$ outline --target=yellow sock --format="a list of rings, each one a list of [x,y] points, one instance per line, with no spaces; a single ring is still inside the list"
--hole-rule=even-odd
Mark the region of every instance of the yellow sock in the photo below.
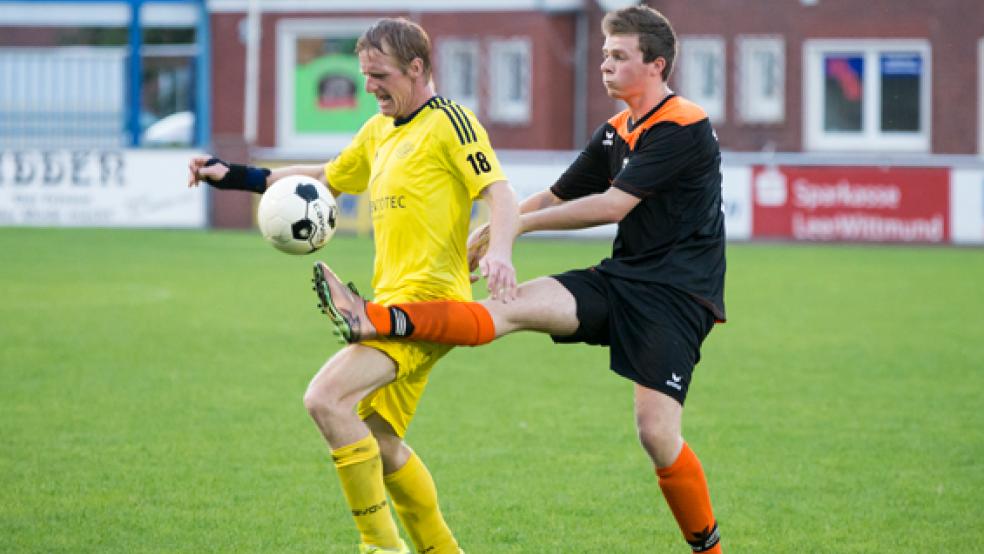
[[[436,488],[431,475],[416,453],[412,453],[405,466],[394,472],[383,477],[395,510],[418,551],[430,554],[457,554],[459,550],[458,545],[444,519],[439,508]]]
[[[378,444],[375,438],[370,434],[363,439],[332,451],[332,455],[345,496],[352,513],[363,543],[384,548],[399,548],[401,543],[396,525],[387,503],[382,473],[382,464]]]

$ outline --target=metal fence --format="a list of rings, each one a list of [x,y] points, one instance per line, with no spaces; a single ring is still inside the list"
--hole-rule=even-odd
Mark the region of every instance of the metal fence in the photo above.
[[[0,48],[0,148],[88,148],[121,147],[126,144],[125,122],[126,90],[125,83],[126,49],[113,47]]]
[[[209,18],[205,0],[36,0],[31,2],[0,0],[0,85],[0,151],[13,149],[92,148],[119,148],[145,145],[155,145],[205,147],[210,140],[210,103],[209,93],[210,41]],[[38,29],[39,33],[23,32],[29,29]],[[147,128],[160,121],[152,131]]]

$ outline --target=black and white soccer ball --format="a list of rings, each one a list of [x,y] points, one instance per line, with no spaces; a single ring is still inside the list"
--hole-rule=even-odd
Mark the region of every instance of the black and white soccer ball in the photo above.
[[[289,176],[278,180],[265,190],[259,203],[257,217],[259,227],[263,237],[279,250],[292,254],[307,254],[315,251],[324,246],[334,234],[337,222],[337,205],[335,199],[328,189],[318,180],[305,176]]]

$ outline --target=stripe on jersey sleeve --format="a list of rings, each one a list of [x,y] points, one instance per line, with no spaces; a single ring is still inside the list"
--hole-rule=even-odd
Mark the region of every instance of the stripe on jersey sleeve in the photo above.
[[[466,115],[460,111],[460,107],[449,101],[441,97],[436,97],[427,103],[434,109],[439,109],[445,113],[454,128],[459,140],[460,144],[465,145],[477,141],[474,131]]]

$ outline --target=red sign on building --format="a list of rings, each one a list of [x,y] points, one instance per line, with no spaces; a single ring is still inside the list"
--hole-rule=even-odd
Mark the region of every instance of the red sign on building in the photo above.
[[[753,167],[753,237],[819,241],[907,242],[936,243],[948,241],[949,193],[949,168],[807,167]]]

